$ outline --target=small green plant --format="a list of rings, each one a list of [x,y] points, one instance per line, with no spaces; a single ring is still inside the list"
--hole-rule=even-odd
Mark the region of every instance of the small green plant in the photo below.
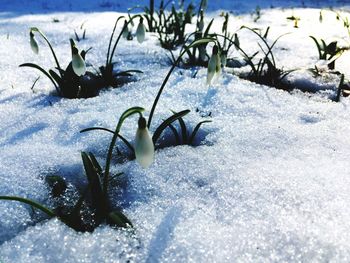
[[[350,37],[350,22],[348,17],[344,16],[339,12],[335,12],[336,16],[336,18],[337,20],[342,22],[343,26],[346,30],[349,37]]]
[[[194,145],[195,141],[194,141],[197,134],[202,124],[213,122],[210,120],[205,120],[198,123],[191,132],[188,126],[185,122],[183,118],[184,117],[179,117],[178,120],[178,128],[174,125],[173,124],[169,124],[168,126],[173,134],[177,145]],[[159,135],[155,133],[154,136],[154,144],[157,139]]]
[[[68,226],[77,231],[92,231],[101,224],[106,223],[112,226],[119,227],[132,227],[132,223],[121,211],[113,209],[109,197],[109,192],[110,184],[119,177],[121,173],[115,175],[111,178],[110,168],[113,150],[115,145],[124,121],[131,116],[137,114],[139,115],[139,127],[136,134],[136,145],[135,150],[136,158],[143,167],[148,167],[153,160],[154,149],[152,141],[147,129],[145,120],[142,115],[144,109],[140,107],[133,107],[126,110],[121,116],[116,127],[111,141],[109,147],[106,159],[105,169],[103,170],[96,158],[92,153],[81,152],[81,154],[87,180],[87,185],[80,195],[78,201],[74,204],[60,204],[55,209],[51,209],[32,200],[15,196],[0,196],[0,200],[9,200],[22,202],[42,211],[51,218],[56,217]],[[51,195],[55,198],[62,196],[67,188],[65,180],[58,176],[51,176],[46,178],[46,180],[51,188]],[[87,220],[83,219],[86,217],[90,218]]]
[[[194,37],[194,41],[202,39],[209,38],[213,37],[209,32],[210,29],[214,20],[212,19],[207,26],[207,27],[203,33],[203,27],[202,29],[188,35],[185,41],[180,50],[180,55],[183,51],[187,50],[186,53],[186,57],[182,57],[180,63],[178,64],[182,67],[202,66],[206,66],[208,65],[208,61],[207,46],[208,43],[203,43],[202,45],[194,46],[191,48],[187,48],[189,47],[191,43],[188,43],[191,38]],[[169,50],[171,56],[170,58],[171,64],[175,64],[176,63],[176,59],[174,54],[172,50]]]
[[[333,41],[328,44],[322,39],[318,40],[315,37],[311,36],[310,37],[314,42],[316,45],[318,51],[319,59],[328,61],[328,65],[327,63],[329,69],[334,70],[335,68],[335,61],[342,55],[344,51],[350,49],[347,47],[339,47],[337,41]]]
[[[298,24],[300,20],[300,17],[298,17],[293,15],[288,17],[287,16],[287,20],[293,21],[294,23],[294,28],[299,28]]]
[[[252,12],[253,20],[255,23],[261,18],[261,9],[259,5],[257,5],[254,12],[253,14]]]
[[[183,136],[182,139],[182,144],[192,144],[197,133],[201,125],[209,121],[199,122],[187,140],[187,129],[182,118],[190,112],[190,110],[184,110],[179,112],[173,112],[173,115],[172,115],[161,123],[155,130],[152,137],[152,145],[156,148],[158,140],[159,140],[164,130],[168,127],[174,132],[174,126],[172,125],[175,121],[179,121],[182,131]],[[154,100],[147,122],[145,118],[140,121],[141,117],[140,115],[139,124],[139,129],[143,129],[147,128],[147,132],[151,125],[152,121],[158,102],[163,91],[172,73],[178,64],[181,60],[183,55],[186,54],[187,50],[188,49],[207,43],[216,41],[212,38],[207,38],[194,41],[182,52],[174,64],[169,71],[164,80]],[[111,157],[114,145],[116,144],[117,138],[120,138],[123,143],[131,150],[132,154],[131,158],[137,157],[136,158],[142,166],[147,167],[144,162],[138,160],[138,151],[138,145],[140,145],[136,139],[134,148],[131,143],[119,133],[120,129],[116,129],[116,131],[113,131],[107,128],[101,127],[92,127],[83,130],[80,132],[85,132],[95,130],[100,130],[108,132],[113,134],[113,138],[109,149],[110,157]],[[110,158],[107,158],[106,170],[108,175],[109,167],[109,162]],[[144,144],[149,149],[149,142]],[[176,138],[180,138],[175,133],[174,134]],[[145,158],[148,160],[151,158]],[[149,152],[150,150],[145,151]],[[147,163],[148,165],[151,163]]]
[[[125,19],[123,28],[114,43],[113,42],[115,35],[115,33],[118,22],[126,18],[123,16],[119,17],[116,21],[113,28],[112,33],[109,40],[108,48],[106,56],[106,62],[104,66],[99,67],[99,69],[96,73],[96,77],[103,82],[104,86],[108,86],[117,87],[124,83],[126,78],[132,77],[134,73],[143,73],[139,70],[131,70],[121,71],[117,72],[114,70],[115,62],[113,62],[113,58],[118,44],[121,38],[125,33],[135,17],[140,17],[139,15],[134,15],[136,16],[132,17],[127,21]],[[142,23],[142,21],[139,22]]]
[[[86,28],[84,26],[86,21],[84,22],[80,25],[80,26],[78,30],[82,33],[78,34],[77,30],[74,29],[75,40],[78,42],[79,42],[86,39]]]
[[[39,51],[39,47],[34,34],[37,33],[43,38],[48,45],[54,58],[56,64],[55,68],[57,71],[51,69],[47,71],[38,65],[33,63],[25,63],[20,65],[20,67],[29,67],[34,68],[42,72],[53,84],[59,96],[67,98],[84,98],[96,96],[101,86],[91,72],[86,71],[85,62],[85,56],[89,50],[79,52],[74,41],[70,39],[72,54],[72,60],[65,70],[61,67],[53,48],[50,42],[42,31],[35,27],[30,29],[30,42],[32,51],[37,54]]]
[[[242,76],[254,82],[278,88],[279,89],[289,89],[288,85],[285,85],[284,81],[285,77],[295,70],[290,70],[286,71],[277,67],[275,57],[272,50],[280,38],[286,35],[286,34],[281,35],[270,44],[266,41],[269,31],[269,26],[263,34],[254,29],[242,25],[241,29],[246,29],[254,33],[261,41],[264,44],[265,48],[258,42],[259,47],[263,54],[263,57],[259,59],[257,63],[254,62],[255,58],[259,53],[259,50],[252,55],[248,55],[239,44],[238,35],[236,40],[232,42],[235,46],[242,54],[244,59],[247,64],[251,69],[250,73],[246,76]]]
[[[178,46],[183,45],[186,41],[186,36],[185,31],[186,25],[192,23],[192,19],[195,15],[194,11],[195,7],[191,2],[185,10],[184,5],[184,0],[181,0],[179,9],[176,9],[175,4],[172,5],[171,11],[168,15],[164,10],[164,4],[162,0],[161,4],[158,17],[158,22],[155,30],[158,34],[158,38],[162,47],[166,49],[173,50]],[[199,12],[202,10],[203,4],[204,1],[201,1]]]

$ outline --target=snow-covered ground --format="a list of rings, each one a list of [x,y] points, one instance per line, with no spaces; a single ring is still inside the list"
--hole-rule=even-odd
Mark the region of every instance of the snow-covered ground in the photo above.
[[[151,130],[174,110],[191,109],[186,119],[192,126],[204,119],[195,110],[211,114],[211,123],[204,124],[199,133],[200,147],[180,146],[164,148],[156,152],[155,161],[148,169],[142,169],[134,160],[120,164],[113,163],[113,172],[125,172],[126,185],[112,192],[114,204],[120,206],[135,226],[133,231],[100,226],[92,233],[76,233],[57,220],[38,220],[29,207],[15,202],[0,201],[0,262],[278,262],[350,262],[350,142],[350,100],[344,97],[339,104],[328,99],[335,91],[336,82],[317,78],[318,84],[333,88],[313,94],[296,91],[289,93],[249,82],[227,72],[211,87],[206,87],[206,69],[200,67],[198,73],[193,79],[194,69],[176,69],[169,81],[159,103]],[[140,106],[150,110],[154,97],[170,67],[166,50],[161,48],[155,35],[147,34],[145,43],[122,40],[117,49],[115,60],[119,69],[138,69],[144,71],[137,82],[129,83],[121,88],[103,90],[98,97],[87,99],[63,99],[53,95],[53,86],[43,75],[31,91],[31,86],[40,73],[32,69],[17,67],[23,62],[34,62],[51,69],[54,62],[49,50],[40,39],[40,55],[32,54],[29,45],[29,27],[35,26],[44,31],[52,42],[62,65],[67,65],[71,59],[69,39],[84,21],[88,39],[77,43],[80,48],[94,47],[87,55],[87,61],[95,65],[103,65],[110,34],[116,17],[140,0],[119,3],[115,1],[36,1],[2,0],[0,4],[0,195],[18,195],[49,204],[45,175],[61,175],[75,185],[85,180],[80,151],[92,151],[103,163],[111,137],[103,132],[78,133],[82,129],[93,126],[114,128],[121,113],[129,107]],[[343,26],[326,7],[346,8],[347,3],[339,1],[305,1],[306,8],[298,1],[258,1],[241,5],[236,1],[211,1],[207,18],[215,17],[214,30],[219,30],[222,24],[221,9],[232,10],[236,15],[230,18],[230,29],[233,33],[243,25],[262,28],[271,27],[268,39],[273,40],[282,33],[292,32],[280,40],[275,49],[278,65],[287,69],[300,68],[290,77],[307,82],[315,81],[306,70],[318,63],[317,50],[309,35],[329,41],[336,39],[345,45],[350,43],[349,36]],[[242,47],[252,53],[258,49],[256,38],[252,33],[243,30],[239,32]],[[346,52],[336,63],[336,68],[350,78],[350,55]],[[126,121],[122,129],[123,135],[131,140],[134,136],[136,119]],[[252,14],[256,5],[263,6],[261,18],[255,23]],[[285,18],[292,15],[300,17],[298,30]],[[323,23],[319,22],[320,7],[323,11]],[[238,53],[232,49],[231,57],[239,57]],[[287,5],[299,8],[281,9]]]

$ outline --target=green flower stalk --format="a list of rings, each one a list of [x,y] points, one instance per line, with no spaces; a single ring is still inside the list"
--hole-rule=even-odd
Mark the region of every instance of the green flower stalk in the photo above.
[[[222,68],[226,67],[227,61],[227,51],[222,51],[220,55],[221,61],[221,67],[224,67]]]
[[[78,76],[80,76],[84,75],[86,71],[86,67],[85,62],[81,55],[80,55],[78,50],[73,39],[70,39],[72,54],[72,65],[74,73]]]
[[[39,52],[39,47],[37,42],[35,38],[34,39],[34,34],[31,30],[30,32],[30,44],[32,51],[36,54],[40,53]]]
[[[221,61],[219,53],[218,47],[216,44],[213,48],[212,55],[208,63],[207,80],[207,85],[211,85],[211,83],[215,75],[219,75],[221,70]]]
[[[129,29],[127,21],[124,21],[124,23],[122,35],[124,39],[127,39],[129,35]]]
[[[138,42],[141,43],[143,42],[145,38],[145,34],[146,30],[144,25],[143,22],[143,17],[140,17],[140,21],[138,25],[136,33],[137,39]]]
[[[202,45],[198,47],[199,53],[199,57],[201,61],[205,61],[206,59],[206,45]]]
[[[137,162],[144,168],[145,168],[149,167],[152,163],[154,159],[154,145],[152,139],[152,138],[147,127],[147,123],[145,118],[141,115],[138,121],[138,127],[135,138],[135,154]]]

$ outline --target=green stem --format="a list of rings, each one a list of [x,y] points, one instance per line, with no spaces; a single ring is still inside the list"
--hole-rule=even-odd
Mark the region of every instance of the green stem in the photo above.
[[[158,103],[160,97],[162,93],[164,88],[170,77],[170,76],[178,64],[181,60],[183,55],[187,53],[191,48],[196,47],[202,44],[211,42],[215,42],[215,39],[213,38],[201,38],[203,39],[196,40],[191,43],[179,56],[175,62],[172,66],[165,78],[162,84],[154,101],[152,106],[148,120],[147,127],[150,128],[150,127],[154,112]]]
[[[106,59],[106,68],[109,62],[110,48],[111,50],[112,41],[115,33],[116,27],[120,19],[124,18],[126,17],[122,16],[118,18],[115,23],[114,26],[109,42],[107,54]],[[124,26],[121,32],[121,35],[123,31],[125,27]]]
[[[35,27],[34,27],[30,29],[32,30],[31,31],[37,32],[41,35],[48,45],[52,53],[56,63],[57,67],[58,68],[62,78],[61,69],[61,68],[58,60],[56,55],[50,42],[47,38],[45,34],[42,31]]]
[[[103,191],[105,196],[107,196],[108,192],[108,186],[110,169],[110,165],[112,157],[114,145],[115,145],[122,125],[125,119],[132,115],[138,113],[141,117],[141,113],[145,110],[143,108],[139,107],[134,107],[125,111],[121,116],[119,120],[112,138],[111,142],[109,146],[108,152],[106,160],[106,164],[104,177],[103,184]]]
[[[122,17],[119,17],[114,27],[113,32],[110,39],[110,43],[107,56],[107,62],[106,67],[110,64],[112,64],[112,60],[115,52],[115,50],[118,44],[123,33],[123,29],[129,25],[135,17],[140,17],[140,15],[136,15],[132,17],[131,17],[127,23],[125,24],[123,28],[119,34],[117,39],[113,46],[112,52],[109,54],[110,48],[111,44],[114,34],[116,26],[116,25],[118,22]],[[109,56],[109,60],[108,58],[108,54]]]

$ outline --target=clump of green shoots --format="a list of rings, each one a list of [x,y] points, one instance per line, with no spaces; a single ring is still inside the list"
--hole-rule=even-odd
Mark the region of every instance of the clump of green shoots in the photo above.
[[[188,114],[191,110],[184,110],[179,112],[175,112],[168,118],[163,121],[155,130],[152,137],[152,143],[154,150],[160,145],[158,141],[165,130],[168,128],[172,131],[178,144],[187,144],[192,145],[196,135],[201,125],[210,121],[207,120],[203,121],[196,125],[192,133],[189,133],[184,121],[183,117]],[[139,147],[139,140],[136,138],[134,147],[125,137],[120,134],[118,129],[115,131],[102,127],[92,127],[83,130],[80,132],[85,132],[95,130],[102,130],[113,134],[113,137],[111,145],[115,145],[117,138],[119,138],[130,150],[132,154],[130,159],[132,159],[136,156],[137,161],[144,167],[149,165],[149,162],[145,161],[138,161],[138,151],[144,151],[139,149],[146,149],[145,152],[152,152],[149,141],[144,143],[142,147]],[[154,100],[149,116],[147,121],[143,116],[139,120],[139,134],[142,133],[144,138],[150,138],[150,136],[146,135],[151,126],[152,120],[160,97],[173,71],[181,60],[183,55],[188,51],[184,50],[169,71],[164,80]],[[207,38],[194,41],[188,47],[188,49],[204,44],[216,41],[212,38]],[[181,130],[182,140],[180,137],[173,124],[173,123],[179,121]],[[113,147],[109,147],[109,153],[112,155]],[[153,158],[147,157],[146,161]]]
[[[84,98],[96,96],[101,86],[96,80],[91,72],[86,71],[85,60],[86,53],[90,50],[84,51],[84,50],[79,53],[78,49],[73,39],[70,39],[72,54],[72,60],[65,69],[62,68],[59,62],[52,46],[45,34],[37,28],[34,27],[30,29],[30,45],[33,52],[37,54],[39,53],[39,45],[35,38],[35,34],[41,36],[48,45],[54,58],[56,66],[55,67],[56,70],[51,69],[47,71],[38,65],[33,63],[25,63],[20,65],[20,67],[29,67],[34,68],[40,71],[51,81],[55,88],[58,95],[67,98]]]
[[[335,69],[335,63],[338,58],[343,54],[343,52],[349,49],[348,47],[339,47],[337,41],[333,41],[328,44],[322,39],[319,40],[312,36],[309,37],[313,40],[316,45],[318,51],[319,59],[322,60],[326,60],[327,62],[328,67],[331,71]]]
[[[301,21],[300,17],[298,17],[294,15],[287,17],[287,20],[293,21],[294,23],[294,28],[299,28],[298,24],[299,24],[300,19]]]
[[[246,29],[256,34],[264,46],[258,43],[260,50],[263,54],[262,57],[257,59],[257,64],[255,61],[259,51],[256,52],[252,55],[248,55],[243,49],[240,44],[237,35],[237,39],[233,43],[237,49],[241,52],[245,61],[250,68],[250,73],[246,76],[242,76],[245,78],[257,83],[275,87],[279,89],[289,89],[288,85],[284,84],[284,79],[295,70],[290,70],[286,71],[277,67],[275,57],[273,53],[273,49],[277,42],[282,37],[286,34],[281,35],[270,44],[268,43],[267,38],[269,31],[269,26],[263,34],[254,29],[242,25],[241,29]]]
[[[112,33],[109,40],[108,48],[106,56],[106,62],[104,66],[99,67],[99,71],[95,75],[103,82],[104,86],[108,86],[117,87],[124,83],[126,79],[132,77],[134,73],[143,73],[139,70],[129,70],[121,71],[117,72],[114,70],[115,62],[113,62],[113,58],[116,51],[117,46],[122,36],[127,37],[131,34],[128,29],[128,26],[132,23],[135,17],[141,17],[138,15],[132,17],[127,21],[124,16],[119,17],[116,21],[113,28]],[[115,41],[114,40],[116,28],[119,21],[124,20],[124,25],[121,31]],[[142,42],[144,38],[144,27],[142,30],[140,25],[138,38],[139,42]],[[143,25],[142,19],[139,24]]]
[[[192,19],[195,15],[195,7],[191,2],[185,10],[184,5],[184,0],[181,0],[179,9],[177,9],[173,3],[170,14],[168,14],[165,10],[166,5],[164,5],[164,1],[161,1],[161,4],[159,10],[157,22],[155,24],[155,30],[158,34],[158,38],[162,47],[166,49],[172,50],[179,46],[184,44],[187,39],[185,29],[187,24],[192,24]],[[204,9],[206,4],[204,0],[202,0],[199,8],[198,17],[200,10]]]
[[[80,26],[78,30],[79,30],[80,33],[81,31],[80,35],[77,31],[77,30],[74,29],[75,40],[78,42],[79,42],[86,39],[86,33],[85,22],[87,21],[83,22]]]
[[[68,203],[60,204],[54,209],[49,208],[32,200],[15,196],[0,196],[0,200],[18,201],[29,205],[40,210],[46,214],[51,218],[56,217],[69,227],[81,232],[92,231],[101,224],[108,224],[115,227],[132,227],[130,220],[119,210],[112,207],[109,197],[110,184],[117,180],[122,173],[111,176],[110,169],[113,151],[117,138],[121,138],[120,131],[125,120],[135,114],[139,114],[139,122],[136,134],[136,142],[135,151],[137,161],[144,167],[148,167],[153,161],[154,150],[152,140],[150,136],[142,113],[144,109],[140,107],[133,107],[126,110],[120,117],[112,137],[107,154],[105,168],[102,168],[93,153],[82,152],[81,154],[87,180],[87,184],[84,189],[80,194],[79,199],[73,204]],[[50,176],[45,179],[51,188],[51,194],[54,199],[63,196],[67,188],[67,185],[64,179],[58,176]]]

